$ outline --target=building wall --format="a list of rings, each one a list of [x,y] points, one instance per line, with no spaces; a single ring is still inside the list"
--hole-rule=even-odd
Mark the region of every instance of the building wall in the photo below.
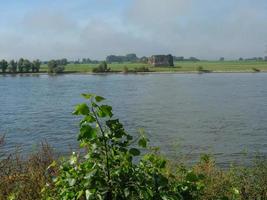
[[[165,67],[172,66],[173,66],[173,57],[170,55],[154,55],[150,57],[149,60],[149,64],[150,64],[156,67],[165,66]]]

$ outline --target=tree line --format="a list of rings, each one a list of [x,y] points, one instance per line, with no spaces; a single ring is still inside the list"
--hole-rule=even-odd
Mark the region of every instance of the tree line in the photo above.
[[[140,58],[139,57],[138,58],[136,54],[132,53],[133,54],[128,54],[124,56],[122,56],[110,55],[106,57],[106,62],[108,63],[119,62],[117,63],[130,62],[136,62],[147,63],[149,59],[149,57],[144,56]],[[173,56],[174,61],[192,61],[196,62],[201,60],[195,57],[192,57],[186,58],[182,56]]]
[[[39,59],[38,59],[31,61],[27,59],[20,58],[17,62],[13,59],[9,61],[9,62],[4,59],[3,58],[0,62],[0,71],[3,73],[38,73],[40,70],[42,63]],[[52,60],[45,62],[43,62],[43,64],[47,64],[48,68],[48,73],[60,73],[64,71],[65,67],[68,63],[67,59],[59,59],[57,60]]]
[[[25,73],[32,72],[32,73],[39,72],[41,66],[41,62],[39,59],[32,61],[27,60],[29,59],[24,59],[22,58],[17,61],[13,60],[9,61],[9,62],[4,59],[0,61],[0,69],[2,72],[3,73],[9,72],[10,73],[17,73],[17,72],[21,73]]]

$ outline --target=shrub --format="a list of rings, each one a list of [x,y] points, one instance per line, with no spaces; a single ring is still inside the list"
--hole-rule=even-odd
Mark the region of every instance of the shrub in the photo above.
[[[65,65],[60,65],[58,61],[54,60],[52,60],[48,62],[48,73],[60,73],[64,72],[65,67],[63,66]]]
[[[255,72],[260,72],[260,70],[256,68],[253,67],[252,70]]]
[[[145,67],[144,66],[140,67],[134,68],[134,72],[149,72],[150,71],[148,67]]]
[[[89,104],[78,104],[73,114],[84,116],[80,123],[80,131],[78,138],[81,147],[85,149],[87,153],[82,157],[75,153],[67,160],[59,165],[59,174],[54,180],[54,185],[46,187],[43,192],[45,199],[103,199],[107,200],[118,199],[124,200],[129,199],[174,199],[196,199],[200,194],[203,188],[201,182],[202,178],[191,171],[184,170],[184,180],[178,182],[172,174],[166,170],[166,160],[158,155],[156,150],[148,147],[148,140],[142,133],[140,136],[136,145],[133,145],[134,141],[132,136],[125,132],[123,126],[118,119],[113,119],[112,107],[100,103],[105,99],[102,97],[83,93],[83,97],[88,100]],[[140,157],[142,149],[145,149],[147,153]]]
[[[103,61],[105,62],[101,62],[98,66],[98,67],[92,69],[92,72],[97,73],[104,73],[112,71],[111,70],[109,67],[108,69],[107,62]]]
[[[204,70],[202,66],[198,66],[197,69],[198,72],[202,72]]]
[[[129,71],[128,67],[126,66],[124,66],[123,71],[123,73],[128,73]]]

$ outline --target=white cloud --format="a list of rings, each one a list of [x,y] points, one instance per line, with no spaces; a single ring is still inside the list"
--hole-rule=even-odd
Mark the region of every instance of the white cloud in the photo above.
[[[29,11],[22,17],[18,20],[11,20],[8,28],[0,30],[0,57],[11,58],[17,58],[22,57],[47,59],[65,57],[72,59],[87,57],[101,59],[110,54],[117,54],[136,53],[140,56],[161,53],[171,53],[175,55],[192,56],[208,59],[212,58],[216,59],[222,56],[230,58],[257,56],[262,56],[264,52],[265,44],[267,44],[267,30],[266,23],[267,17],[266,8],[260,4],[253,4],[246,1],[235,0],[233,5],[228,6],[223,6],[226,1],[217,1],[205,0],[201,1],[193,0],[134,0],[122,13],[111,15],[104,14],[106,10],[102,10],[97,13],[85,15],[83,10],[83,17],[75,17],[69,14],[69,10],[61,11],[54,9],[49,10],[42,8]],[[224,9],[222,12],[220,8]]]

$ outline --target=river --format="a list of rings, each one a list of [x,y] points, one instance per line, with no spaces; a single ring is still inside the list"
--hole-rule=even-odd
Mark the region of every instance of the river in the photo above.
[[[29,153],[35,150],[38,143],[45,140],[61,153],[66,153],[77,145],[76,138],[78,131],[78,123],[79,119],[71,114],[75,105],[84,101],[80,95],[82,93],[94,93],[106,97],[108,104],[112,105],[115,116],[121,120],[129,132],[136,136],[139,128],[144,129],[151,141],[151,145],[160,147],[163,154],[173,159],[191,162],[196,162],[202,153],[208,153],[214,155],[218,164],[224,167],[232,163],[250,163],[256,155],[267,156],[267,73],[211,73],[209,74],[156,74],[134,75],[81,75],[73,74],[54,76],[42,75],[0,76],[0,134],[6,134],[5,151],[13,151],[19,146],[24,152]]]

